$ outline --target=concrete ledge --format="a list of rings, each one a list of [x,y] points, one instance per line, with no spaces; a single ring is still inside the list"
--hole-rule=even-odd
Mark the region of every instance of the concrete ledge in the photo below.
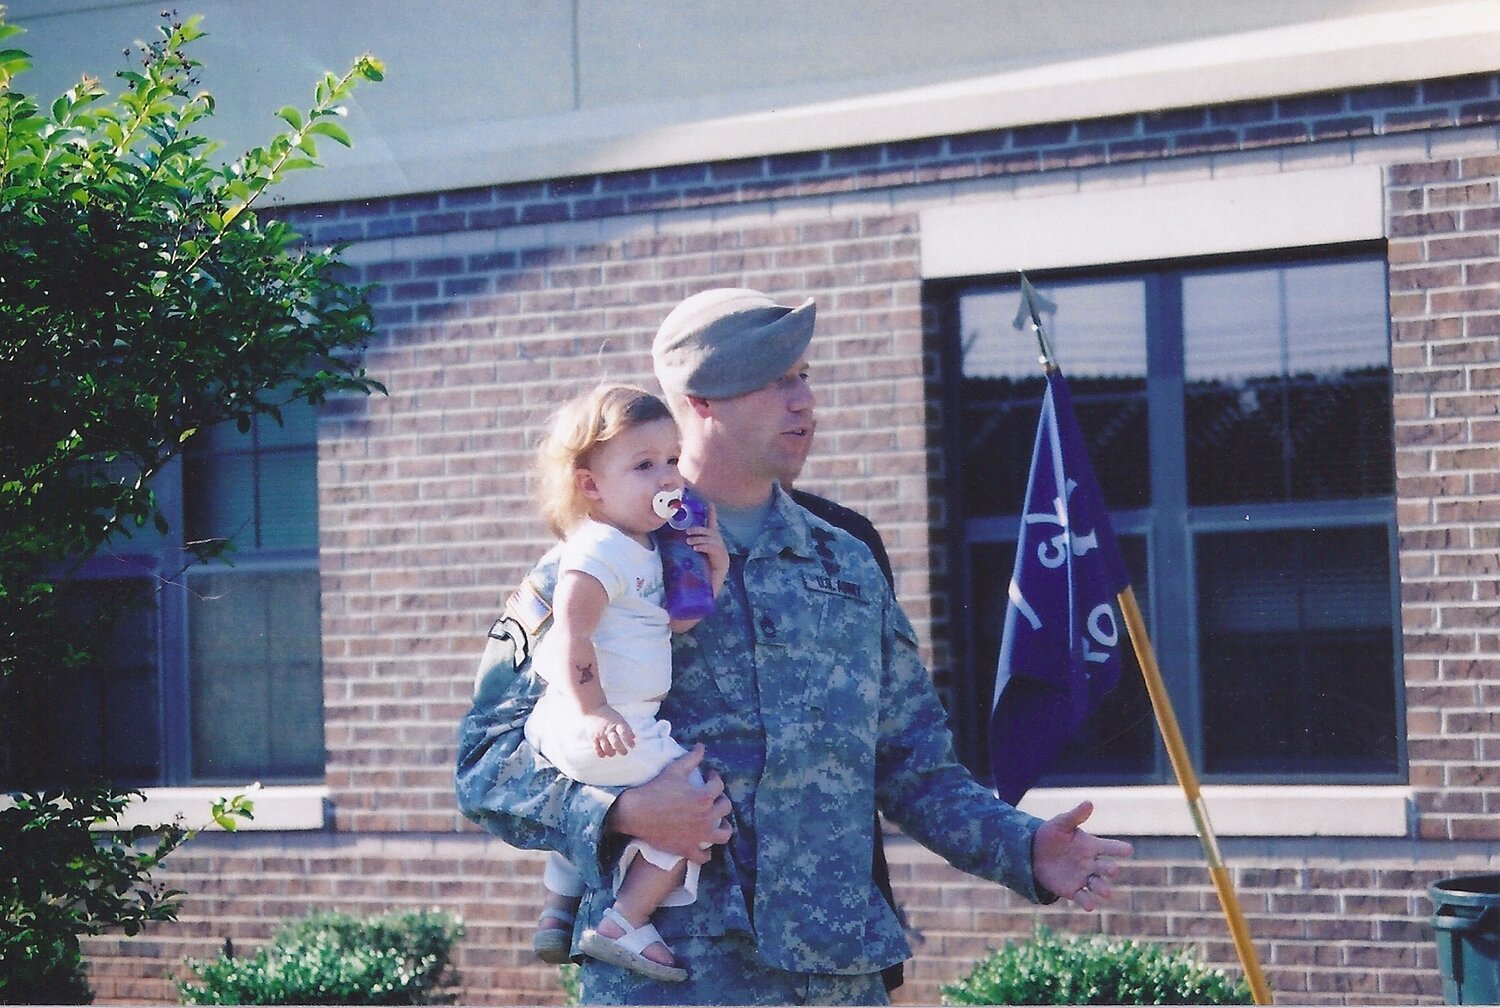
[[[1220,837],[1312,837],[1317,836],[1392,837],[1412,836],[1413,792],[1406,786],[1313,786],[1225,785],[1200,788],[1213,830]],[[1176,786],[1147,786],[1139,787],[1034,789],[1023,798],[1020,809],[1045,819],[1069,809],[1087,798],[1096,808],[1086,828],[1097,835],[1126,836],[1195,836],[1195,830],[1182,793]]]
[[[1385,225],[1383,171],[1379,165],[1356,165],[1330,169],[1271,173],[931,207],[921,212],[921,267],[923,277],[930,279],[1345,243],[1383,238]]]
[[[322,785],[260,787],[251,792],[248,785],[236,787],[169,787],[144,789],[145,798],[135,801],[121,817],[119,825],[127,828],[139,824],[162,824],[180,816],[184,825],[190,828],[221,829],[212,822],[210,810],[214,801],[243,793],[250,797],[254,805],[254,819],[240,820],[239,831],[293,831],[324,830],[329,818],[329,789]]]

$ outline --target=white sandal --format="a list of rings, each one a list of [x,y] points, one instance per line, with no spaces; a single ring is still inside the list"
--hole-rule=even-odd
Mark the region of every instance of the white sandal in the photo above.
[[[579,943],[579,950],[602,961],[629,969],[655,979],[667,982],[680,982],[687,979],[687,971],[679,967],[666,965],[653,961],[642,954],[645,949],[656,943],[667,946],[653,925],[649,923],[639,928],[634,927],[612,907],[604,915],[624,932],[620,937],[610,938],[593,929],[586,930]]]
[[[538,958],[547,963],[556,965],[566,963],[571,960],[573,926],[575,919],[574,911],[563,908],[544,908],[538,917],[537,928],[533,937],[533,949]],[[543,928],[541,923],[551,918],[564,923],[564,928]]]

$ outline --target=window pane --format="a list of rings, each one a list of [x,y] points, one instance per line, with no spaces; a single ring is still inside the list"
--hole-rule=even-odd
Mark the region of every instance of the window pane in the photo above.
[[[61,585],[58,590],[66,605],[79,614],[79,625],[102,615],[107,622],[96,625],[97,639],[77,642],[91,657],[83,666],[61,665],[40,684],[16,683],[17,691],[6,698],[5,727],[14,764],[0,773],[11,786],[38,787],[81,776],[101,775],[124,787],[160,784],[160,719],[155,620],[150,583],[142,580],[94,580]]]
[[[1153,773],[1155,729],[1154,716],[1133,651],[1127,646],[1122,651],[1123,659],[1120,683],[1062,755],[1054,769],[1038,783],[1040,787],[1066,785],[1084,779],[1094,783],[1138,781]],[[994,682],[1005,618],[1006,602],[1015,559],[1015,542],[975,544],[970,550],[973,625],[972,692],[964,699],[986,714],[979,722],[980,753],[988,753],[988,713],[992,708]],[[1142,537],[1121,535],[1118,540],[1134,583],[1145,585],[1145,544]],[[1142,609],[1149,608],[1144,593],[1140,591]],[[987,780],[987,767],[980,765],[977,769]]]
[[[1379,260],[1306,264],[1187,275],[1183,281],[1189,503],[1196,505],[1384,496],[1393,493],[1391,393],[1384,266]]]
[[[322,777],[324,760],[318,576],[315,570],[263,572],[222,571],[191,576],[190,624],[192,696],[193,775],[199,781],[231,782]]]
[[[184,467],[186,532],[189,539],[230,538],[237,553],[262,549],[317,549],[316,412],[305,403],[292,403],[282,408],[283,425],[266,416],[256,417],[248,432],[242,434],[231,424],[219,424],[195,440]]]
[[[278,424],[273,417],[263,415],[256,419],[257,435],[257,447],[261,450],[314,445],[316,441],[316,410],[304,401],[295,401],[280,407],[282,423]]]
[[[188,454],[184,464],[184,477],[186,488],[184,507],[185,535],[188,541],[211,539],[232,539],[239,549],[255,548],[255,494],[254,457],[248,453],[214,454],[195,452]]]
[[[1076,413],[1104,496],[1112,507],[1140,507],[1150,502],[1145,389],[1146,360],[1144,283],[1136,280],[1060,285],[1038,289],[1059,307],[1043,318],[1051,347],[1069,382]],[[1029,321],[1019,330],[1012,325],[1021,303],[1018,286],[968,293],[959,299],[962,364],[962,383],[959,419],[965,507],[969,516],[1017,514],[1024,496],[1044,384],[1036,341]]]
[[[1203,696],[1205,769],[1209,772],[1308,775],[1391,773],[1397,769],[1395,663],[1389,543],[1383,526],[1201,535],[1196,538],[1198,587],[1199,659]]]
[[[260,517],[260,547],[266,549],[317,548],[316,448],[292,450],[262,451],[259,460],[261,471],[258,505]]]

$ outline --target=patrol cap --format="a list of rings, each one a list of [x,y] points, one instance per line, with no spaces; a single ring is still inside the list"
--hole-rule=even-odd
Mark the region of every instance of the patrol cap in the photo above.
[[[796,308],[780,305],[761,292],[742,288],[715,288],[685,298],[662,322],[651,349],[656,377],[666,392],[712,399],[732,398],[765,387],[784,375],[804,354],[813,334],[816,306],[810,297]]]

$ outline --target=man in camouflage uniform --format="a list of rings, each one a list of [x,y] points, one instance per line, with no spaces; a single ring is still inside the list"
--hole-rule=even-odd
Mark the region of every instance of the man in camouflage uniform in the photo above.
[[[814,400],[805,374],[815,306],[787,308],[752,290],[720,289],[693,296],[667,316],[653,346],[654,367],[682,431],[682,474],[715,506],[731,557],[731,571],[714,613],[674,640],[674,685],[661,710],[679,740],[695,749],[647,785],[626,790],[591,787],[562,779],[520,736],[538,685],[514,673],[507,646],[487,654],[460,743],[457,790],[464,813],[516,846],[561,850],[588,881],[575,934],[595,924],[611,901],[608,870],[625,834],[704,862],[697,902],[657,912],[653,921],[691,975],[685,983],[664,983],[589,959],[582,960],[583,994],[589,1002],[651,1004],[881,1004],[888,1000],[879,971],[911,955],[902,928],[871,878],[876,807],[910,835],[963,871],[994,880],[1039,903],[1065,897],[1089,911],[1105,899],[1129,844],[1094,837],[1078,828],[1091,811],[1087,804],[1045,823],[1002,803],[961,766],[914,632],[867,547],[801,508],[777,485],[777,475],[799,470],[814,432]],[[545,624],[556,562],[549,553],[508,605],[500,636],[525,645]],[[691,788],[687,773],[702,760],[709,787]]]

